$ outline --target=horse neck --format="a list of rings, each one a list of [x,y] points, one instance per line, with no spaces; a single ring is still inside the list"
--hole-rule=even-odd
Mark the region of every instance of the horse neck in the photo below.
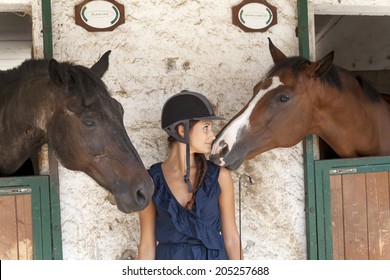
[[[378,129],[378,110],[382,110],[384,103],[380,106],[370,101],[358,87],[357,87],[340,92],[333,88],[324,88],[322,95],[322,99],[318,101],[320,105],[315,114],[315,127],[313,133],[317,134],[332,147],[337,154],[342,157],[352,157],[377,154],[379,149]]]
[[[0,127],[2,138],[0,135],[0,147],[8,147],[0,152],[0,171],[11,169],[16,165],[30,157],[32,153],[42,145],[47,142],[46,131],[48,117],[54,111],[53,104],[53,98],[48,87],[49,77],[46,75],[33,80],[17,83],[20,84],[17,88],[7,89],[7,92],[0,92],[2,96],[0,103]]]

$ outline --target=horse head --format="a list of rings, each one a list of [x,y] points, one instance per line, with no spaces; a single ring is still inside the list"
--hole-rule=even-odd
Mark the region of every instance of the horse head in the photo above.
[[[254,87],[253,96],[240,112],[238,112],[218,134],[213,144],[210,157],[212,161],[233,170],[238,168],[246,158],[250,159],[259,154],[278,147],[290,147],[300,142],[311,129],[314,107],[310,104],[316,102],[316,98],[312,95],[308,94],[316,80],[324,75],[332,65],[333,53],[314,63],[302,58],[295,57],[289,58],[269,41],[269,48],[275,65],[268,73],[265,78]]]
[[[150,200],[153,192],[153,183],[142,162],[137,152],[133,146],[126,132],[123,121],[124,111],[120,103],[110,96],[101,78],[108,68],[108,58],[110,50],[102,56],[100,60],[89,69],[83,66],[66,63],[60,63],[53,59],[49,63],[49,74],[51,82],[51,90],[56,101],[52,116],[48,124],[48,140],[56,155],[64,167],[73,170],[83,171],[91,177],[99,184],[114,195],[118,209],[125,213],[141,210],[146,207]]]

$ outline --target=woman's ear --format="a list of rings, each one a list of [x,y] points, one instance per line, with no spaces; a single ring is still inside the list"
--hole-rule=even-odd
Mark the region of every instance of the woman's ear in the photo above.
[[[182,138],[184,138],[184,126],[183,124],[179,124],[177,127],[177,131],[178,135]]]

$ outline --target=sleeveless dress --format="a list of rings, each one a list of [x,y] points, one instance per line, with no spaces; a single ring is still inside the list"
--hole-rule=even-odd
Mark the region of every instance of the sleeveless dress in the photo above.
[[[208,169],[203,183],[197,191],[195,201],[192,210],[185,209],[175,198],[169,188],[165,180],[161,166],[162,163],[157,163],[151,166],[148,171],[153,179],[155,187],[153,198],[153,202],[156,209],[156,239],[158,243],[156,249],[156,260],[227,260],[227,255],[224,246],[223,238],[221,232],[220,214],[218,200],[221,190],[218,181],[220,167],[207,160]]]

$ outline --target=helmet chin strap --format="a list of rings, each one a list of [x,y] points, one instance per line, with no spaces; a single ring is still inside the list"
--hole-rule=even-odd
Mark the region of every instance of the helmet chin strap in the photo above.
[[[187,184],[188,190],[189,193],[193,192],[193,191],[190,179],[190,153],[189,134],[189,121],[185,121],[184,124],[184,136],[186,144],[186,173],[183,178],[185,183]]]

